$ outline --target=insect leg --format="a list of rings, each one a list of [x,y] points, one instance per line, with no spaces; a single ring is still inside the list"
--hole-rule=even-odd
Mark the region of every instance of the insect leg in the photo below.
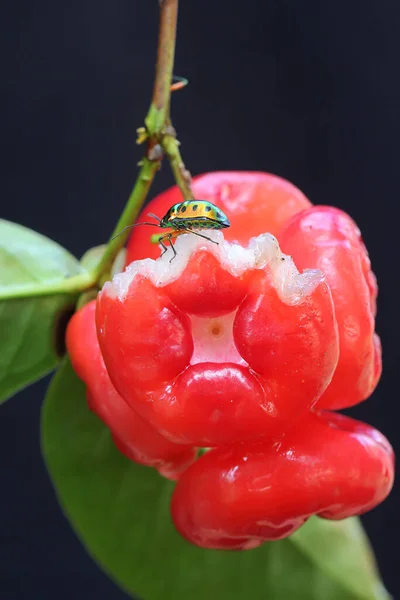
[[[162,256],[166,253],[168,249],[166,245],[162,242],[169,236],[164,236],[166,235],[159,237],[158,240],[159,244],[162,246],[163,250],[161,256]]]
[[[172,242],[172,238],[175,237],[177,237],[175,233],[175,236],[172,233],[168,235],[168,241],[171,248],[174,254],[174,255],[170,260],[169,262],[171,263],[174,258],[175,258],[177,254],[173,243]]]
[[[187,232],[187,230],[176,230],[165,235],[159,240],[164,249],[166,245],[161,242],[165,240],[169,243],[174,255],[173,256],[170,260],[169,262],[173,261],[177,254],[173,242],[172,244],[172,240]]]
[[[198,236],[203,238],[217,245],[219,245],[219,243],[204,235],[194,231],[190,229],[186,229],[185,231],[189,233],[191,233]]]
[[[170,260],[170,262],[175,258],[177,254],[173,244],[171,240],[177,237],[182,233],[178,232],[174,231],[174,232],[169,233],[162,236],[158,240],[163,249],[163,251],[161,255],[162,256],[167,252],[168,248],[164,242],[166,241],[168,243],[172,250],[174,255],[173,256]]]

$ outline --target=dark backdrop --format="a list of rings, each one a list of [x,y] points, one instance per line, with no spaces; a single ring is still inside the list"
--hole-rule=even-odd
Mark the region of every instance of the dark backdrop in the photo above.
[[[397,249],[399,104],[400,8],[391,0],[328,1],[254,0],[182,0],[175,72],[191,79],[189,88],[173,96],[173,113],[187,164],[194,173],[220,169],[268,170],[292,180],[316,203],[330,203],[346,209],[362,228],[380,284],[380,311],[377,325],[384,347],[384,376],[374,396],[352,413],[380,428],[399,449],[396,358],[398,339]],[[141,125],[150,99],[155,53],[158,10],[157,0],[20,0],[3,4],[1,18],[2,87],[7,106],[0,114],[3,146],[1,161],[1,216],[25,224],[60,242],[79,257],[85,250],[106,240],[132,187],[140,152],[135,145],[135,128]],[[117,600],[125,597],[88,558],[59,510],[39,453],[39,411],[48,380],[36,384],[2,407],[0,422],[1,488],[0,501],[0,597],[5,600],[37,598]],[[399,489],[395,490],[387,501],[363,519],[374,545],[387,586],[395,597],[400,597],[397,540]],[[166,164],[155,188],[159,190],[173,182]]]

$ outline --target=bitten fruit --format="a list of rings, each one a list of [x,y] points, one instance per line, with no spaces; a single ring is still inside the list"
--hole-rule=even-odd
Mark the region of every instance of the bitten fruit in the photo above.
[[[353,220],[341,210],[324,206],[312,206],[305,196],[290,183],[266,173],[220,172],[196,177],[193,187],[196,198],[212,202],[223,210],[232,226],[221,231],[207,231],[207,240],[186,232],[176,238],[174,247],[160,257],[160,247],[150,242],[153,233],[162,235],[159,228],[134,228],[129,244],[126,269],[104,285],[96,300],[79,311],[68,324],[67,345],[75,370],[86,384],[89,406],[110,427],[116,446],[133,461],[157,468],[162,475],[178,481],[171,502],[172,519],[178,531],[190,542],[206,549],[243,550],[289,536],[314,514],[326,519],[341,519],[366,512],[382,502],[393,485],[394,459],[392,448],[384,436],[370,426],[331,411],[356,404],[371,395],[381,375],[381,349],[375,330],[377,285],[361,235]],[[139,221],[150,211],[161,217],[176,203],[183,201],[177,186],[159,195],[144,209]],[[208,449],[196,460],[196,447]]]
[[[170,264],[171,250],[156,261],[149,259],[135,262],[105,286],[98,297],[96,316],[98,335],[103,357],[112,382],[125,401],[139,414],[171,441],[209,447],[262,436],[277,437],[292,422],[313,406],[331,381],[338,359],[338,333],[330,291],[321,272],[316,270],[300,275],[290,258],[282,254],[275,238],[268,234],[257,237],[248,248],[226,242],[220,232],[208,232],[218,245],[189,234],[179,237],[175,245],[177,256]]]

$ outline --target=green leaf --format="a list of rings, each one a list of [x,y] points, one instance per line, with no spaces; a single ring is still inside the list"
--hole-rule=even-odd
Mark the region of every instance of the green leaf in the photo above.
[[[18,224],[0,220],[0,402],[6,400],[20,389],[38,379],[55,367],[62,353],[63,335],[60,341],[57,336],[58,330],[62,333],[66,315],[72,310],[81,291],[88,288],[92,283],[90,274],[80,266],[79,262],[62,247],[45,237]]]
[[[372,548],[359,519],[354,518],[341,521],[330,521],[316,518],[309,520],[307,524],[299,530],[289,539],[310,558],[321,571],[354,593],[354,597],[365,598],[389,599],[390,595],[385,589],[380,579]]]
[[[87,408],[83,386],[67,360],[51,383],[42,413],[42,449],[61,505],[83,543],[104,570],[125,590],[146,600],[182,599],[241,600],[248,596],[253,600],[382,600],[389,597],[379,580],[372,555],[360,525],[355,518],[337,524],[316,518],[311,520],[290,539],[265,545],[261,548],[245,552],[218,552],[195,548],[182,539],[174,529],[169,516],[169,501],[174,484],[160,477],[154,470],[131,463],[116,450],[105,427]]]

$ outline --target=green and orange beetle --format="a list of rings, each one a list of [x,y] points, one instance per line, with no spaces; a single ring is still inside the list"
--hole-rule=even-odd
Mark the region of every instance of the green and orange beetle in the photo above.
[[[163,249],[162,256],[168,249],[165,242],[169,244],[174,254],[170,262],[176,257],[176,252],[172,240],[185,233],[191,233],[217,244],[219,243],[195,230],[210,230],[221,229],[229,227],[230,223],[223,211],[209,201],[201,200],[187,200],[173,205],[161,219],[152,213],[148,214],[159,223],[143,222],[131,225],[123,229],[120,233],[129,228],[141,225],[148,225],[152,226],[156,225],[161,228],[171,228],[173,231],[160,236],[158,240]]]

